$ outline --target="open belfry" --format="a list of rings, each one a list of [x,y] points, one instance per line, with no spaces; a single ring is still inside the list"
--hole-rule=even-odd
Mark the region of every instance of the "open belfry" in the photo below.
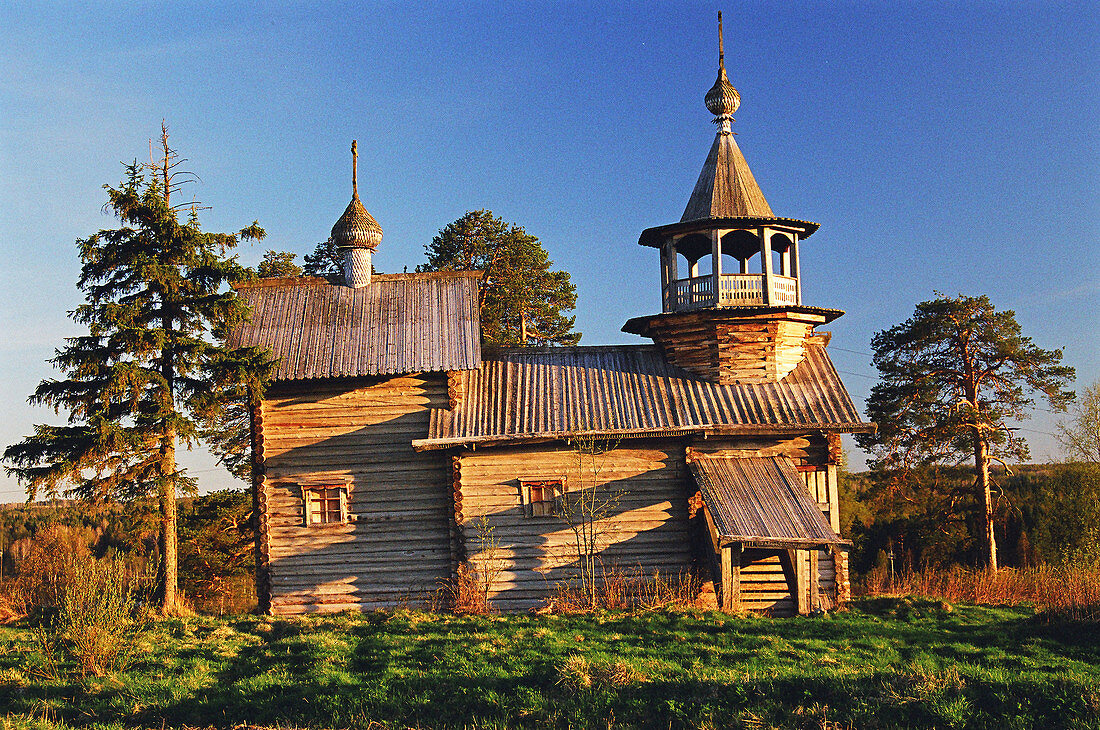
[[[799,244],[818,229],[817,223],[775,216],[737,144],[732,131],[733,115],[740,106],[740,96],[727,77],[719,18],[719,70],[717,79],[704,98],[718,131],[680,222],[644,230],[639,243],[660,251],[663,312],[659,316],[632,318],[622,329],[654,339],[670,362],[700,377],[722,383],[775,382],[792,372],[806,357],[806,343],[815,326],[837,319],[842,311],[803,306],[800,283]],[[722,258],[737,265],[725,271]],[[707,264],[707,273],[700,273],[701,264]]]
[[[802,303],[799,246],[818,229],[814,223],[774,215],[734,139],[732,124],[741,99],[727,77],[719,15],[719,70],[705,103],[719,129],[680,222],[643,230],[639,243],[659,253],[662,312],[629,320],[622,330],[652,339],[655,344],[537,348],[482,347],[479,317],[479,271],[372,275],[371,258],[383,231],[361,202],[353,163],[353,199],[331,232],[346,264],[341,284],[313,278],[263,279],[240,287],[254,314],[234,335],[236,344],[266,346],[278,361],[276,376],[252,414],[260,605],[275,613],[438,605],[437,597],[461,575],[478,576],[494,608],[520,611],[543,606],[587,571],[639,584],[655,577],[691,579],[701,604],[784,615],[832,608],[848,599],[846,540],[841,537],[837,485],[841,433],[867,432],[826,351],[829,335],[814,331],[843,313]],[[595,526],[589,552],[577,548],[578,519]],[[602,507],[587,513],[573,508],[587,496]]]

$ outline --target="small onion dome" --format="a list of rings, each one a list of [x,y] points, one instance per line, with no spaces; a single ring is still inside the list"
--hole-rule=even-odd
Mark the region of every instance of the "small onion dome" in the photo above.
[[[740,95],[729,81],[723,64],[722,65],[715,83],[705,96],[705,103],[708,110],[717,117],[729,116],[736,112],[740,104]]]
[[[333,241],[338,248],[367,248],[373,250],[380,244],[383,235],[383,231],[378,223],[365,208],[358,197],[357,193],[353,193],[353,198],[342,215],[331,229],[331,236]]]

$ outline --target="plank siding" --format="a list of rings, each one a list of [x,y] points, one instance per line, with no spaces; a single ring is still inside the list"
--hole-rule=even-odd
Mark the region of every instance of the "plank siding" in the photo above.
[[[429,409],[448,405],[448,384],[444,374],[273,385],[260,409],[264,478],[258,487],[263,507],[265,578],[271,612],[278,614],[427,605],[430,597],[451,575],[451,547],[447,526],[451,522],[450,461],[442,452],[415,452],[410,441],[428,430]],[[303,484],[348,484],[349,523],[304,526]]]
[[[578,463],[577,454],[567,446],[552,445],[465,452],[460,457],[461,526],[466,553],[477,570],[496,574],[490,589],[490,599],[496,607],[511,611],[540,605],[553,595],[557,583],[575,577],[578,563],[573,533],[560,517],[525,517],[520,478],[564,475],[569,491],[592,487],[593,480],[603,495],[618,494],[610,514],[603,522],[600,557],[605,569],[617,569],[631,575],[649,576],[658,571],[664,575],[675,575],[692,569],[687,505],[688,479],[681,444],[670,442],[661,447],[628,444],[598,457],[599,474],[594,477],[589,463]],[[499,544],[495,551],[484,549],[482,528]]]

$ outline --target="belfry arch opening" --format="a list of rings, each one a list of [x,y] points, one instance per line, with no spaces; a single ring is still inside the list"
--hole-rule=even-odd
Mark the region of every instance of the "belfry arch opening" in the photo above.
[[[736,230],[725,234],[721,240],[722,253],[733,261],[737,261],[736,266],[723,266],[721,270],[725,273],[735,274],[762,273],[759,260],[760,244],[758,236],[749,230]]]

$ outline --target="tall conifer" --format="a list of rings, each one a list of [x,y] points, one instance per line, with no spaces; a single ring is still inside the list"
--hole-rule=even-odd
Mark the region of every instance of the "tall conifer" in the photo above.
[[[858,445],[874,454],[873,467],[888,470],[904,479],[913,468],[956,463],[973,458],[976,490],[983,504],[984,556],[990,570],[998,567],[990,470],[990,461],[1021,460],[1028,458],[1027,443],[1017,435],[1011,422],[1026,419],[1033,405],[1032,394],[1040,394],[1053,410],[1063,410],[1075,395],[1064,387],[1074,381],[1074,368],[1061,365],[1062,350],[1043,350],[1024,336],[1012,310],[997,311],[987,296],[960,296],[953,298],[944,296],[918,304],[909,320],[874,335],[872,346],[881,381],[873,387],[867,403],[867,416],[878,425],[877,433],[857,436]]]
[[[576,290],[567,272],[550,270],[553,264],[538,238],[527,233],[522,227],[507,223],[485,209],[467,213],[441,230],[424,249],[429,262],[418,267],[417,271],[479,270],[483,272],[480,296],[482,338],[488,345],[576,345],[582,334],[574,331],[575,317],[565,315],[576,306]]]
[[[264,231],[255,223],[236,234],[202,232],[194,203],[173,204],[171,199],[187,176],[177,168],[184,161],[169,147],[167,128],[162,126],[160,163],[125,165],[125,178],[118,187],[105,186],[109,200],[105,207],[119,219],[121,227],[102,230],[78,242],[82,267],[78,285],[86,299],[70,316],[89,330],[86,335],[69,338],[50,361],[65,376],[42,381],[28,401],[68,413],[67,426],[36,425],[34,434],[5,450],[8,471],[24,481],[29,496],[63,494],[93,501],[155,496],[159,499],[160,524],[157,599],[163,614],[177,611],[176,496],[181,491],[194,491],[195,481],[176,465],[176,445],[193,446],[205,428],[216,422],[226,402],[250,388],[256,393],[266,374],[268,355],[252,348],[230,351],[216,343],[248,310],[228,285],[246,273],[227,252],[242,239],[263,239]],[[179,211],[187,211],[186,221],[180,222]]]

